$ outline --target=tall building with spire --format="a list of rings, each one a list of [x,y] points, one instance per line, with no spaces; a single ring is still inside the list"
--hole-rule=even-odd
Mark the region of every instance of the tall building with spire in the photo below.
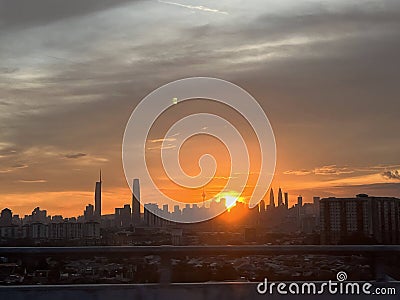
[[[281,188],[279,188],[278,195],[278,207],[284,206],[283,205],[283,197]]]
[[[135,179],[133,180],[132,191],[132,224],[134,225],[138,225],[141,223],[140,212],[140,188],[139,179]]]
[[[94,214],[96,219],[99,220],[101,219],[101,209],[102,203],[101,194],[102,180],[101,171],[100,169],[99,179],[100,180],[96,182],[95,189],[95,207]]]
[[[274,194],[272,187],[270,190],[270,202],[269,204],[270,208],[274,208],[275,207]]]

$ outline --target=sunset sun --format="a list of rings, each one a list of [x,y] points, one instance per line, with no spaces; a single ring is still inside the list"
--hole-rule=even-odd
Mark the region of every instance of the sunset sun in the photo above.
[[[219,195],[220,200],[221,199],[225,199],[225,205],[228,210],[236,205],[237,202],[244,202],[243,196],[242,198],[239,193],[232,191],[230,192],[224,192]]]

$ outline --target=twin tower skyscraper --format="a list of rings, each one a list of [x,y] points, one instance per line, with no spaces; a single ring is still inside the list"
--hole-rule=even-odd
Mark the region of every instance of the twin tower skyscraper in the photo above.
[[[141,225],[140,202],[140,186],[139,179],[133,179],[132,192],[132,207],[131,205],[132,211],[131,215],[132,217],[132,225]],[[94,215],[96,220],[100,221],[102,213],[102,174],[100,169],[99,180],[95,185],[95,204]]]

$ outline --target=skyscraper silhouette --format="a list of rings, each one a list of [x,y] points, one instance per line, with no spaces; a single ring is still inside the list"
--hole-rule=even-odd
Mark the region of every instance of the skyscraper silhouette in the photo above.
[[[259,211],[262,213],[264,213],[266,209],[265,205],[265,201],[263,200],[261,200],[259,204]]]
[[[133,180],[132,193],[132,224],[134,225],[138,225],[141,223],[140,220],[140,190],[139,179],[135,179]]]
[[[284,193],[285,203],[284,203],[287,210],[289,206],[289,196],[287,192]]]
[[[301,195],[299,196],[298,197],[297,207],[298,219],[299,225],[300,227],[301,223],[303,215],[303,199]]]
[[[95,189],[95,213],[94,211],[95,217],[98,220],[102,219],[101,218],[101,205],[102,207],[101,198],[101,192],[102,180],[101,175],[101,171],[100,169],[99,181],[96,182]]]
[[[298,206],[301,208],[303,205],[303,198],[300,194],[298,197]]]
[[[274,193],[272,187],[270,190],[270,208],[276,207],[275,206],[274,197]]]
[[[278,205],[279,207],[283,205],[283,197],[281,188],[279,188],[278,195]]]

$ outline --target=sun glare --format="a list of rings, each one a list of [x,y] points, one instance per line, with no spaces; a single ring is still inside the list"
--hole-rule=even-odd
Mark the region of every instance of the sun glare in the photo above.
[[[225,205],[228,209],[236,205],[236,200],[237,202],[238,198],[234,196],[226,196],[224,197],[226,201]]]
[[[236,205],[237,202],[244,202],[243,196],[242,198],[239,193],[232,191],[230,192],[224,192],[218,195],[218,198],[221,199],[225,199],[225,206],[228,210]]]

